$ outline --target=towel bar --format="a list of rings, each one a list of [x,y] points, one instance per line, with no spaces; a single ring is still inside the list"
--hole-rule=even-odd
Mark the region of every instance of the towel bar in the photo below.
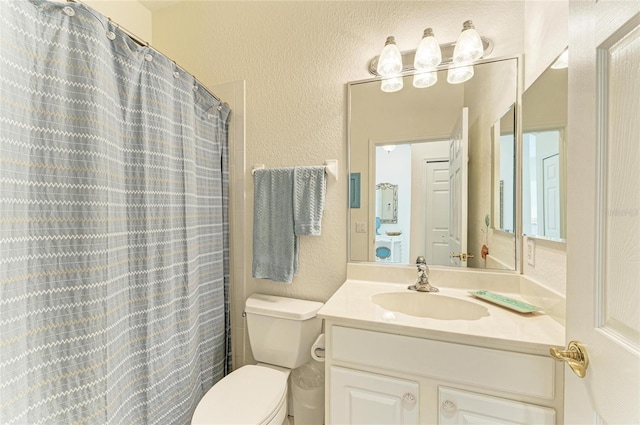
[[[338,179],[338,160],[333,159],[331,160],[326,160],[324,163],[326,173],[337,181]],[[265,164],[254,164],[251,172],[253,176],[256,170],[265,168]]]

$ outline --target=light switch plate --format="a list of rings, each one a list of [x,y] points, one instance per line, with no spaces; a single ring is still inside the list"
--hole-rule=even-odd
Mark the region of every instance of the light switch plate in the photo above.
[[[534,266],[535,266],[535,240],[533,239],[527,239],[527,261],[529,265]]]
[[[366,233],[366,227],[364,222],[356,222],[356,233]]]

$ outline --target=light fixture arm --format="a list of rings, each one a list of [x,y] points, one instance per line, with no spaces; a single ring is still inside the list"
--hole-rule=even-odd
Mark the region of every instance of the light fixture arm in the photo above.
[[[442,61],[438,68],[439,69],[444,69],[448,65],[452,63],[453,53],[455,46],[455,41],[450,43],[442,44],[440,45],[442,53]],[[415,71],[413,64],[416,50],[407,51],[401,52],[403,66],[401,74],[409,73]],[[484,52],[483,57],[487,57],[493,50],[493,43],[490,39],[480,36],[483,43]],[[378,76],[377,69],[377,65],[379,56],[375,56],[369,63],[368,71],[371,75]]]

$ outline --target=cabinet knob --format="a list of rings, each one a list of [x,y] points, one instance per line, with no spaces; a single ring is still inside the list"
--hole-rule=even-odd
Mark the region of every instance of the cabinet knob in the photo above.
[[[444,400],[441,404],[441,409],[444,414],[452,415],[453,414],[457,411],[457,406],[455,402],[451,400],[447,399],[448,400]]]
[[[417,397],[412,393],[408,392],[403,395],[403,406],[408,409],[412,409],[416,405],[417,401]]]

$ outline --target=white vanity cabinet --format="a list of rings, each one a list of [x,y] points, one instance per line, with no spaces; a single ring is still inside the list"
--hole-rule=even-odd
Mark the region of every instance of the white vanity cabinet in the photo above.
[[[526,352],[511,351],[404,335],[371,329],[351,327],[325,319],[325,332],[327,336],[326,424],[449,424],[472,423],[521,424],[556,424],[562,422],[562,369],[548,356]]]
[[[419,424],[418,410],[419,390],[419,382],[407,380],[335,366],[330,368],[330,389],[332,409],[331,418],[333,424],[357,424],[400,425]]]

